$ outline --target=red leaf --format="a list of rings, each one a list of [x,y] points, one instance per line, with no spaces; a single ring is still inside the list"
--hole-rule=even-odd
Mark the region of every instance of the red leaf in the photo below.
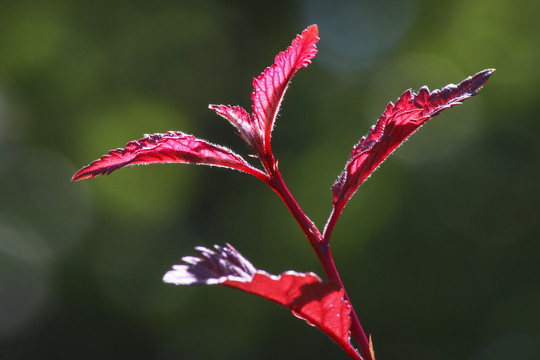
[[[328,282],[322,282],[319,277],[312,273],[300,273],[289,271],[277,276],[258,270],[250,282],[246,282],[235,280],[226,280],[222,284],[259,296],[277,303],[289,309],[297,316],[305,320],[310,324],[317,327],[331,338],[354,358],[360,359],[359,355],[349,342],[351,320],[350,316],[351,306],[343,297],[345,293],[338,283]]]
[[[265,69],[261,75],[253,80],[252,105],[253,114],[251,116],[240,106],[210,105],[209,108],[215,111],[235,126],[241,136],[251,148],[255,150],[266,170],[273,168],[273,157],[271,152],[270,139],[271,132],[282,100],[287,87],[294,74],[301,68],[308,66],[317,52],[315,44],[319,41],[317,25],[312,25],[306,29],[292,41],[291,45],[283,52],[278,54],[273,65]]]
[[[288,84],[296,72],[302,67],[307,67],[317,52],[315,44],[319,41],[317,25],[311,25],[293,40],[290,46],[284,52],[280,52],[276,57],[273,65],[265,69],[262,74],[253,81],[254,90],[251,96],[253,104],[253,119],[257,124],[258,128],[264,131],[263,135],[265,143],[265,147],[268,152],[270,151],[270,135],[282,100]]]
[[[168,271],[163,278],[165,282],[184,285],[201,284],[219,284],[241,290],[256,295],[284,306],[296,315],[321,330],[330,337],[354,359],[361,359],[361,357],[349,342],[351,318],[350,317],[351,307],[348,301],[344,300],[344,291],[337,282],[324,282],[316,275],[312,273],[300,273],[289,271],[277,276],[258,270],[235,249],[229,244],[225,247],[215,246],[216,251],[200,247],[195,249],[201,254],[201,258],[188,256],[182,259],[186,264],[173,266],[173,270]]]
[[[243,140],[259,154],[263,154],[263,131],[258,127],[259,123],[253,122],[249,114],[240,106],[220,105],[209,105],[209,108],[230,122],[234,126],[235,126]]]
[[[266,175],[246,162],[243,158],[225,147],[219,146],[180,132],[169,132],[165,134],[146,135],[143,139],[127,143],[126,147],[109,151],[109,155],[105,155],[79,170],[71,180],[76,181],[88,178],[93,178],[98,175],[109,174],[115,170],[125,166],[159,163],[185,163],[211,165],[235,169],[255,176],[265,181]]]
[[[366,136],[361,139],[352,149],[350,158],[346,165],[345,169],[332,188],[334,199],[333,206],[338,214],[358,188],[383,161],[401,144],[422,125],[430,119],[446,109],[460,104],[465,100],[477,94],[479,89],[485,84],[494,70],[490,69],[479,72],[475,75],[464,80],[456,86],[452,84],[445,87],[441,90],[430,92],[427,87],[422,87],[417,94],[408,89],[397,101],[395,105],[390,102],[384,112]]]

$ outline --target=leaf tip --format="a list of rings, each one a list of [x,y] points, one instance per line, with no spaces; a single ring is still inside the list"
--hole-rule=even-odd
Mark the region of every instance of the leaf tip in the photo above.
[[[318,26],[315,24],[311,24],[313,25],[308,26],[305,31],[307,33],[314,36],[318,36]]]
[[[79,170],[72,176],[71,181],[71,182],[75,182],[90,178],[93,178],[97,175],[87,171],[87,168],[91,165],[87,165]]]
[[[473,76],[473,79],[475,79],[475,83],[479,83],[480,84],[478,89],[479,89],[487,82],[490,77],[495,71],[497,69],[491,68],[490,69],[486,69],[482,71],[481,71]]]

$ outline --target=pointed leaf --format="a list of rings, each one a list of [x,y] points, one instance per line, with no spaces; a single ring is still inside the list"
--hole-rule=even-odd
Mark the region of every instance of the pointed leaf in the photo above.
[[[146,135],[143,139],[127,143],[126,147],[109,151],[109,155],[105,155],[79,170],[71,180],[76,181],[101,175],[109,174],[115,170],[126,166],[159,163],[185,163],[211,165],[234,169],[248,173],[264,180],[267,176],[246,162],[243,158],[227,148],[212,144],[208,142],[180,132],[170,132],[163,134]]]
[[[351,318],[350,317],[351,307],[348,301],[344,300],[344,291],[337,282],[324,282],[316,275],[312,273],[301,273],[289,271],[277,276],[258,270],[229,244],[225,247],[215,246],[215,251],[201,247],[195,249],[201,254],[201,258],[191,257],[184,257],[183,261],[187,264],[174,265],[172,270],[166,273],[163,280],[168,283],[185,285],[200,284],[219,284],[241,290],[264,298],[284,306],[296,315],[321,330],[330,337],[354,359],[362,359],[349,342]]]
[[[477,94],[479,89],[485,84],[494,70],[488,69],[464,80],[456,86],[452,84],[440,90],[429,92],[428,87],[422,87],[416,95],[410,89],[402,94],[395,104],[389,103],[386,109],[366,136],[361,139],[352,149],[350,158],[346,165],[345,169],[332,188],[333,192],[335,213],[339,214],[347,202],[357,189],[384,160],[401,144],[424,123],[444,110],[460,104],[465,100]]]
[[[316,45],[318,41],[318,29],[316,25],[312,25],[305,30],[293,40],[291,45],[284,52],[280,52],[276,57],[273,65],[264,70],[262,74],[253,81],[254,90],[252,94],[253,108],[253,117],[259,131],[264,134],[265,147],[266,151],[270,152],[270,135],[284,94],[288,84],[294,75],[300,68],[308,66],[317,52]]]

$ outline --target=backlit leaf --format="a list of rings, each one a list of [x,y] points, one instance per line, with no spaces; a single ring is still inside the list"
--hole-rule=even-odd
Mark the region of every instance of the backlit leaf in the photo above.
[[[109,151],[109,155],[105,155],[79,170],[71,179],[75,181],[102,175],[109,174],[115,170],[126,166],[152,164],[157,163],[184,163],[210,165],[234,169],[245,172],[265,180],[266,175],[246,162],[243,158],[227,148],[212,144],[208,142],[180,132],[169,132],[164,134],[147,135],[142,139],[127,143],[126,147]]]
[[[252,94],[253,108],[254,117],[264,131],[265,141],[269,144],[271,132],[282,100],[287,87],[294,74],[302,67],[307,67],[317,52],[316,45],[318,41],[318,29],[316,25],[311,25],[293,40],[290,46],[284,52],[280,52],[276,57],[273,65],[264,70],[262,74],[253,81],[254,90]]]
[[[209,108],[230,122],[238,130],[239,134],[246,143],[259,154],[263,154],[263,141],[264,143],[263,131],[258,127],[258,123],[252,121],[252,117],[240,106],[220,105],[209,105]]]
[[[244,109],[238,106],[222,105],[210,105],[209,107],[230,122],[238,131],[240,135],[251,148],[255,150],[265,169],[272,171],[274,161],[270,144],[270,136],[285,92],[289,83],[294,75],[300,68],[308,66],[317,52],[316,45],[318,41],[318,29],[316,25],[311,25],[295,38],[287,49],[276,56],[274,64],[263,71],[258,77],[253,80],[252,105],[253,114],[249,115]]]
[[[388,156],[414,132],[430,119],[446,109],[460,104],[465,100],[477,94],[479,89],[485,84],[494,70],[490,69],[479,72],[475,75],[464,80],[458,85],[448,85],[441,90],[429,91],[427,87],[421,87],[417,95],[410,90],[405,91],[395,104],[390,102],[386,109],[372,128],[352,149],[350,158],[347,163],[343,172],[332,187],[334,199],[333,204],[336,214],[340,212],[357,189]]]

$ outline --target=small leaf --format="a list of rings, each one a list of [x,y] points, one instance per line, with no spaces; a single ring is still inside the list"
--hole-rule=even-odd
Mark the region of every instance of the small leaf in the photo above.
[[[208,142],[180,132],[170,132],[163,134],[146,135],[143,139],[127,143],[127,147],[109,151],[109,155],[105,155],[79,170],[71,180],[76,181],[101,175],[109,174],[115,170],[125,166],[142,165],[157,163],[184,163],[210,165],[224,167],[239,170],[255,176],[265,181],[266,175],[246,162],[243,158],[227,148],[212,144]]]
[[[253,122],[249,114],[240,106],[220,105],[209,105],[209,108],[230,122],[238,130],[239,134],[246,143],[259,154],[263,154],[263,131],[258,127],[259,123]]]
[[[479,89],[485,84],[494,70],[490,69],[479,72],[475,75],[464,80],[456,86],[452,84],[445,87],[441,90],[430,92],[427,87],[422,87],[416,95],[410,90],[405,91],[395,104],[389,103],[386,109],[366,136],[361,139],[352,149],[350,158],[343,172],[332,187],[334,199],[333,204],[336,214],[340,213],[342,209],[358,188],[387,157],[414,132],[430,119],[446,109],[460,104],[465,100],[477,94]]]
[[[278,276],[272,275],[257,269],[228,243],[226,247],[214,246],[216,251],[197,246],[196,250],[201,254],[201,258],[188,256],[182,259],[186,264],[176,265],[164,275],[164,282],[183,285],[219,284],[244,291],[261,297],[279,304],[287,308],[295,315],[305,320],[310,324],[317,327],[331,338],[349,354],[354,359],[362,359],[350,343],[351,307],[348,301],[344,300],[344,291],[337,282],[324,282],[316,275],[312,273],[300,273],[292,271],[285,272]]]
[[[253,120],[258,123],[258,128],[264,130],[264,138],[266,151],[270,150],[270,135],[282,100],[287,87],[294,74],[302,67],[307,67],[317,52],[316,45],[318,41],[318,29],[316,25],[311,25],[293,40],[291,44],[284,52],[280,52],[276,57],[273,65],[265,69],[262,74],[253,81],[254,90],[251,96],[253,103]]]

